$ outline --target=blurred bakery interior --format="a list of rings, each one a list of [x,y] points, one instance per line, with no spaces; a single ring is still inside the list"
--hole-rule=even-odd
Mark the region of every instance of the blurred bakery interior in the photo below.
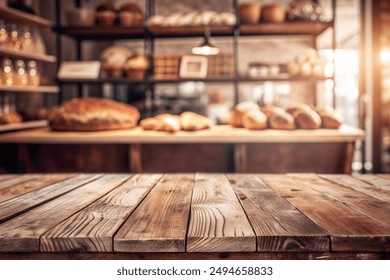
[[[383,0],[222,0],[113,0],[43,1],[39,0],[11,1],[1,0],[0,9],[0,173],[89,172],[246,172],[273,173],[300,172],[333,173],[390,173],[390,33],[390,2]]]

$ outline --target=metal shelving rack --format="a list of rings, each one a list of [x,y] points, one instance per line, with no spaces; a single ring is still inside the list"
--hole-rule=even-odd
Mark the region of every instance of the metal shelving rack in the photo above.
[[[318,79],[298,77],[288,77],[262,78],[256,79],[245,77],[240,77],[238,70],[239,38],[243,36],[287,36],[306,35],[313,38],[313,47],[317,47],[315,41],[317,37],[330,27],[333,31],[332,36],[332,46],[335,50],[335,27],[336,1],[331,0],[332,12],[332,20],[328,22],[296,22],[274,23],[244,24],[239,24],[238,7],[238,0],[232,0],[232,7],[237,19],[236,24],[232,26],[215,26],[207,27],[210,31],[211,37],[232,37],[233,41],[233,47],[234,67],[233,76],[229,78],[191,79],[181,79],[159,80],[153,78],[153,66],[145,80],[131,80],[126,78],[114,79],[84,80],[80,79],[68,80],[58,80],[59,84],[73,84],[78,85],[78,90],[79,96],[82,96],[82,86],[85,84],[95,84],[112,83],[115,87],[118,85],[127,85],[144,84],[146,87],[147,95],[154,101],[154,89],[156,84],[169,83],[178,83],[188,81],[200,81],[210,83],[233,83],[234,89],[234,99],[235,105],[239,100],[239,83],[245,83],[271,81],[302,81],[315,82],[325,79]],[[57,34],[57,43],[58,65],[61,63],[61,36],[65,35],[74,39],[76,43],[76,60],[82,60],[82,42],[89,40],[97,41],[120,40],[124,39],[129,40],[144,39],[144,44],[145,52],[149,57],[152,64],[155,51],[155,39],[164,38],[180,38],[203,37],[205,33],[205,27],[148,27],[144,25],[133,27],[122,27],[118,26],[112,27],[72,27],[62,26],[60,21],[61,11],[61,0],[56,0],[56,25],[54,28]],[[146,19],[155,14],[155,9],[156,5],[155,0],[145,0],[145,13]],[[80,8],[81,0],[75,0],[75,6]],[[333,104],[335,107],[335,94],[333,91]],[[334,77],[329,78],[334,81]]]

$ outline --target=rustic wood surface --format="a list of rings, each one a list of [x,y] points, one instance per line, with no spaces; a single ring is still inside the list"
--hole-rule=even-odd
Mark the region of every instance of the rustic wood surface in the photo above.
[[[0,259],[212,259],[390,259],[390,175],[362,175],[294,174],[225,174],[193,173],[185,174],[46,174],[0,175]]]
[[[345,125],[338,129],[328,129],[306,130],[299,129],[290,131],[269,129],[260,131],[252,131],[242,128],[233,128],[227,125],[218,125],[211,129],[191,132],[181,131],[170,133],[155,131],[145,131],[138,127],[134,129],[113,131],[95,132],[60,132],[52,131],[48,128],[43,128],[4,134],[0,139],[0,143],[16,143],[61,144],[104,143],[130,144],[165,143],[290,143],[294,142],[298,143],[317,142],[323,143],[336,142],[353,142],[357,140],[363,140],[365,135],[363,130]]]

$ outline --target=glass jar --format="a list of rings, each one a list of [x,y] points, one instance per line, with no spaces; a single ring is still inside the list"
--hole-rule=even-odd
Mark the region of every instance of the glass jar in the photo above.
[[[2,76],[3,84],[7,86],[12,86],[14,83],[14,70],[12,61],[13,60],[5,58],[7,59],[3,59],[2,66]]]
[[[32,29],[32,31],[31,31],[34,48],[34,51],[39,54],[46,54],[46,46],[43,39],[42,38],[40,32],[36,29]]]
[[[26,86],[29,84],[29,80],[28,75],[26,69],[25,62],[22,60],[17,60],[15,63],[15,68],[14,85],[22,86]]]
[[[318,21],[324,21],[325,19],[324,9],[319,0],[294,0],[296,1],[292,1],[289,7],[288,14],[288,19],[291,20]]]
[[[39,86],[40,84],[40,74],[37,63],[36,61],[30,61],[27,63],[28,79],[28,84],[32,86]]]
[[[29,27],[24,27],[22,32],[21,34],[21,38],[22,50],[29,53],[33,53],[35,52],[35,48],[34,43],[32,39],[32,35],[31,31]]]
[[[17,26],[18,25],[12,24],[9,28],[9,38],[8,40],[9,48],[13,50],[21,50],[22,46],[22,42],[20,36],[20,32]]]
[[[9,34],[8,35],[8,30],[6,25],[4,21],[2,20],[0,20],[0,46],[3,47],[7,47]]]

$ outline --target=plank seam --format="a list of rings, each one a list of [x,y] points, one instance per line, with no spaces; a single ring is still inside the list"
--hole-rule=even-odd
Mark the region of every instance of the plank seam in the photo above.
[[[184,244],[185,252],[186,254],[187,252],[188,234],[191,220],[192,202],[193,202],[194,186],[195,186],[196,174],[198,174],[199,173],[195,173],[194,175],[193,173],[193,179],[191,195],[189,208],[187,222],[185,236]]]

